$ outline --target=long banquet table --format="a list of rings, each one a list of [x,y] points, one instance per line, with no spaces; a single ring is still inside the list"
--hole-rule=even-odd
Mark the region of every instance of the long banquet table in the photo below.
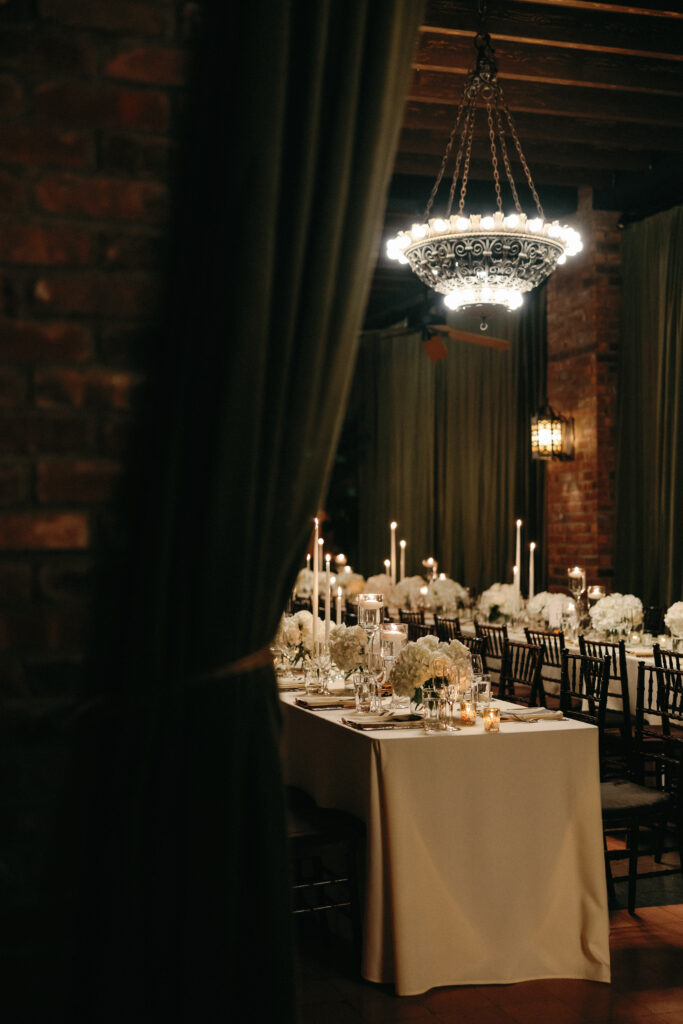
[[[568,720],[536,723],[502,722],[500,734],[486,734],[481,723],[456,733],[426,734],[420,731],[357,731],[341,723],[344,711],[310,711],[295,705],[295,694],[281,694],[285,729],[284,760],[287,781],[307,791],[320,805],[354,812],[367,826],[363,977],[374,982],[393,982],[398,995],[417,994],[443,985],[498,984],[545,978],[573,978],[610,982],[609,931],[599,790],[597,729]]]

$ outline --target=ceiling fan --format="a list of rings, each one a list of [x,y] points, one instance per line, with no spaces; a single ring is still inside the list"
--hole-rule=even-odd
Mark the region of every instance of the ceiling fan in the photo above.
[[[426,292],[422,302],[406,315],[403,321],[393,329],[385,329],[380,332],[385,337],[394,337],[412,335],[421,332],[422,340],[428,355],[434,362],[448,354],[444,338],[501,350],[508,350],[510,346],[507,340],[489,335],[486,315],[481,313],[480,324],[480,332],[466,331],[443,322],[440,307],[429,302],[430,297]]]

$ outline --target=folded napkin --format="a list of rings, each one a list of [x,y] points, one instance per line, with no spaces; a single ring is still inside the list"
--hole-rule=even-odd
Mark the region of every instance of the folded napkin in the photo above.
[[[517,721],[534,722],[548,720],[562,720],[564,716],[562,711],[554,711],[550,709],[518,707],[520,709],[505,708],[501,708],[500,713],[501,721]]]
[[[652,647],[636,646],[631,647],[626,645],[626,654],[639,658],[653,658],[654,656]]]
[[[409,713],[393,715],[389,714],[363,714],[359,713],[346,716],[342,718],[342,723],[359,730],[373,730],[422,728],[422,716]]]
[[[299,697],[295,699],[295,704],[310,710],[339,709],[355,708],[355,696],[343,697],[338,697],[333,694],[312,694],[305,696]]]

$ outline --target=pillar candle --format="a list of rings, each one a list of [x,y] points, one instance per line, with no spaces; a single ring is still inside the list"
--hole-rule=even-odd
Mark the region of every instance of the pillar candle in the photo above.
[[[336,625],[342,625],[342,593],[343,595],[342,587],[338,585],[337,590],[336,617]]]
[[[535,542],[531,542],[529,546],[529,590],[528,599],[530,600],[534,597],[535,575],[534,554],[536,546]]]
[[[399,543],[400,549],[400,572],[399,579],[402,580],[405,578],[405,563],[406,541],[405,539],[401,539]]]
[[[331,574],[330,565],[331,555],[328,553],[325,558],[326,565],[324,602],[325,612],[325,644],[329,644],[329,636],[331,620]]]
[[[312,615],[313,613],[312,628],[312,638],[314,651],[317,638],[318,591],[318,587],[319,579],[318,575],[319,571],[319,538],[318,534],[319,528],[319,522],[317,516],[314,520],[313,570]]]
[[[397,522],[393,521],[390,524],[390,537],[391,541],[390,554],[390,575],[392,584],[396,584],[396,574],[397,570],[396,561],[396,536]]]

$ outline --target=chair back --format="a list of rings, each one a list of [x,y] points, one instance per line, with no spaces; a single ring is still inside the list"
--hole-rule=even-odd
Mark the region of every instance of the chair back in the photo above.
[[[453,639],[459,639],[461,632],[460,621],[458,617],[451,618],[434,615],[434,621],[436,634],[442,642],[447,642]]]
[[[303,610],[312,611],[312,600],[309,598],[300,598],[294,597],[291,603],[292,614]]]
[[[349,626],[356,625],[358,624],[358,608],[357,601],[349,600],[347,599],[346,603],[345,620],[345,624]]]
[[[601,659],[608,655],[610,660],[610,683],[608,693],[608,697],[621,702],[624,720],[630,730],[631,713],[625,647],[625,641],[622,639],[617,642],[599,641],[586,639],[584,635],[579,634],[579,644],[581,653],[588,656]]]
[[[634,746],[637,757],[634,766],[637,781],[675,793],[680,803],[683,798],[679,788],[681,768],[683,760],[683,669],[647,665],[641,660],[638,665],[638,673]]]
[[[504,644],[499,690],[499,695],[530,706],[545,706],[545,696],[541,674],[544,656],[544,649],[538,646],[507,639]]]
[[[420,624],[419,622],[408,622],[408,642],[415,642],[423,636],[433,634],[432,628],[424,624]]]
[[[455,635],[452,639],[456,639],[468,648],[473,655],[475,654],[480,656],[482,663],[482,669],[484,673],[488,672],[486,657],[486,642],[485,638],[460,633]]]
[[[567,717],[597,726],[602,736],[608,697],[610,672],[610,659],[608,654],[601,658],[569,652],[566,648],[562,651],[560,707]]]
[[[508,638],[507,625],[498,626],[489,624],[483,624],[475,621],[475,634],[479,637],[483,637],[486,641],[486,653],[489,658],[499,659],[503,658],[505,644]]]
[[[424,610],[412,611],[408,611],[404,609],[399,609],[399,619],[401,623],[406,623],[410,625],[424,625],[425,621],[425,614]]]
[[[683,654],[661,648],[658,643],[653,643],[653,653],[655,666],[659,667],[663,667],[676,670],[683,670]]]
[[[525,628],[525,632],[527,643],[543,647],[544,649],[544,668],[551,666],[561,668],[562,660],[562,652],[565,648],[565,640],[564,633],[560,630],[549,630],[547,631]]]

